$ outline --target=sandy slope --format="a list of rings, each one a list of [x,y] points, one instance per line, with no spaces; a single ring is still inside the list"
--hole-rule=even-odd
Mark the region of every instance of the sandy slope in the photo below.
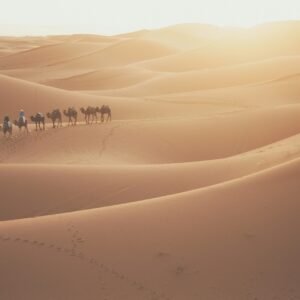
[[[169,105],[168,103],[153,101],[148,101],[148,99],[137,97],[126,98],[124,97],[113,97],[90,93],[91,94],[74,92],[55,88],[31,82],[10,77],[4,75],[0,75],[0,95],[1,101],[1,118],[6,114],[10,115],[12,119],[17,116],[17,112],[22,108],[26,111],[28,115],[34,114],[39,111],[46,112],[56,108],[64,109],[72,105],[79,110],[80,107],[95,106],[100,106],[104,104],[110,105],[113,111],[113,119],[147,119],[174,116],[172,117],[193,116],[198,116],[200,110],[194,108],[203,108],[202,104],[198,104],[188,107],[184,103]],[[207,103],[205,111],[201,112],[201,115],[233,111],[240,109],[239,105],[225,106],[218,106]]]
[[[133,166],[133,165],[98,166],[84,165],[40,165],[16,164],[0,166],[0,174],[3,194],[7,195],[2,201],[2,210],[0,214],[0,220],[15,219],[87,209],[113,205],[135,201],[182,192],[214,185],[261,171],[294,159],[300,157],[300,135],[292,137],[270,145],[250,151],[244,154],[222,159],[185,163],[181,163]],[[26,202],[20,201],[24,192],[26,196]]]
[[[103,49],[87,55],[83,55],[83,56],[77,59],[72,59],[62,63],[58,66],[61,68],[70,68],[74,69],[79,68],[88,68],[93,69],[97,68],[117,66],[121,66],[140,61],[142,61],[159,57],[166,56],[175,52],[175,50],[171,47],[165,46],[153,41],[149,41],[140,39],[125,39],[108,46]]]
[[[27,138],[25,134],[13,143],[3,143],[1,151],[9,156],[3,162],[12,163],[34,163],[73,164],[139,164],[187,162],[217,159],[243,153],[281,140],[299,133],[300,127],[299,119],[300,109],[299,105],[273,108],[246,110],[242,112],[227,113],[223,114],[186,119],[182,118],[168,118],[153,120],[131,120],[115,121],[110,124],[88,126],[82,125],[75,128],[65,128],[58,130],[49,130],[44,134],[33,134]],[[22,150],[14,153],[10,150],[13,146],[17,151],[22,144]]]
[[[46,112],[55,108],[111,105],[114,120],[110,123],[86,125],[82,122],[77,126],[52,129],[48,123],[46,132],[35,132],[31,123],[29,135],[14,128],[12,138],[0,137],[0,299],[52,299],[204,300],[250,300],[300,299],[299,279],[300,273],[299,259],[300,241],[298,237],[299,220],[300,140],[300,64],[299,21],[263,25],[250,29],[224,29],[208,25],[186,24],[150,31],[144,30],[112,37],[85,35],[14,38],[0,37],[0,118],[7,114],[15,118],[20,108],[24,108],[28,116],[38,111]]]
[[[121,88],[131,86],[145,81],[155,77],[161,73],[155,72],[142,69],[134,67],[119,67],[117,68],[101,68],[101,70],[93,71],[88,72],[77,75],[55,80],[46,81],[45,84],[69,90],[74,90],[74,86],[76,90],[96,90]]]
[[[102,45],[101,43],[64,42],[56,44],[43,46],[25,51],[20,53],[13,54],[0,59],[0,69],[10,69],[25,68],[29,67],[31,68],[45,66],[61,62],[67,60],[71,59],[92,53],[100,49],[105,47],[107,44]]]
[[[50,217],[15,221],[2,223],[0,231],[3,255],[7,258],[1,269],[2,275],[1,290],[3,297],[32,297],[37,299],[46,295],[46,299],[61,297],[66,298],[81,299],[85,297],[84,289],[88,289],[90,299],[96,299],[100,295],[109,299],[198,299],[202,297],[210,299],[231,298],[248,299],[297,298],[300,294],[298,285],[299,269],[297,262],[297,255],[299,251],[299,239],[293,238],[297,235],[299,202],[297,198],[299,191],[299,159],[287,164],[262,173],[215,187],[145,202]],[[35,262],[30,265],[31,273],[28,277],[28,265],[30,261]],[[18,279],[14,278],[13,273],[18,272]],[[18,263],[12,260],[13,257],[18,257]],[[57,282],[64,282],[63,286]]]
[[[202,70],[190,71],[177,73],[163,73],[159,76],[153,78],[132,87],[125,88],[118,90],[114,90],[107,94],[129,96],[137,95],[142,96],[148,96],[168,94],[222,88],[261,83],[267,81],[289,76],[298,72],[300,63],[299,56],[294,56],[296,57],[279,58],[246,64],[242,64],[226,67],[213,68]]]

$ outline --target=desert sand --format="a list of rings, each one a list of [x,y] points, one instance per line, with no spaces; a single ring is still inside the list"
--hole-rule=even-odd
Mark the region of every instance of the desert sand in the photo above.
[[[81,112],[76,126],[68,126],[66,116],[62,128],[53,128],[48,118],[45,131],[35,131],[35,126],[30,122],[28,134],[14,127],[12,137],[0,137],[0,300],[28,299],[175,300],[293,300],[300,299],[300,240],[299,236],[300,220],[300,43],[300,22],[282,22],[262,25],[249,29],[221,28],[208,25],[186,24],[113,36],[82,35],[35,37],[0,37],[0,118],[9,115],[13,121],[22,107],[28,117],[38,112],[46,113],[56,108],[62,109],[107,105],[112,108],[112,122],[86,125]]]

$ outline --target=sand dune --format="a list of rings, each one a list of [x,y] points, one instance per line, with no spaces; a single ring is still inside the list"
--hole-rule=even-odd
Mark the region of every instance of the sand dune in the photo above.
[[[109,95],[140,96],[147,96],[182,93],[201,90],[222,88],[259,83],[273,80],[293,74],[299,70],[300,61],[298,56],[295,57],[281,58],[266,60],[248,64],[241,64],[227,67],[213,68],[197,71],[192,71],[176,73],[164,73],[160,76],[150,79],[135,86],[118,90],[115,90],[105,93]]]
[[[153,120],[133,120],[115,121],[108,125],[80,126],[73,128],[64,128],[58,131],[50,130],[43,134],[24,136],[18,139],[17,143],[3,144],[1,151],[6,157],[3,162],[12,163],[92,164],[129,164],[176,163],[219,159],[239,154],[274,143],[299,133],[300,125],[298,121],[300,110],[299,104],[280,107],[248,110],[240,112],[221,114],[217,117],[205,116],[188,120],[181,118],[169,118]],[[22,144],[22,151],[11,152],[10,147],[17,147]]]
[[[90,300],[99,297],[99,293],[113,298],[134,299],[153,297],[179,299],[186,297],[197,300],[201,296],[217,299],[222,296],[245,299],[250,296],[270,299],[274,297],[284,298],[292,296],[297,298],[300,292],[297,287],[298,271],[297,265],[298,241],[294,239],[299,225],[297,193],[299,193],[299,159],[287,164],[247,178],[211,188],[145,202],[50,217],[8,222],[2,223],[0,227],[2,250],[7,259],[1,270],[4,279],[1,284],[2,295],[6,297],[18,297],[21,289],[24,297],[33,297],[38,298],[45,294],[55,297],[59,295],[66,298],[81,299],[85,296],[78,291],[77,284],[71,286],[71,282],[80,282],[80,290],[84,287],[89,288]],[[31,276],[28,280],[27,261],[36,261],[31,266]],[[54,282],[65,282],[64,289],[58,284],[51,284],[55,276]],[[51,267],[48,267],[49,261],[44,259],[51,255]],[[20,275],[12,280],[12,272],[16,272]],[[12,263],[17,255],[19,264]],[[224,272],[232,274],[224,279]],[[243,200],[235,195],[244,194]],[[200,282],[202,287],[201,291],[198,290]],[[146,236],[144,230],[149,231]],[[139,237],[138,244],[135,237]],[[46,268],[48,272],[41,272]]]
[[[154,101],[149,101],[143,98],[132,98],[103,96],[98,94],[86,94],[59,89],[23,80],[16,79],[11,77],[0,75],[0,96],[3,100],[1,103],[1,113],[2,117],[7,114],[11,116],[11,118],[15,118],[19,110],[22,108],[26,111],[28,115],[34,114],[39,111],[46,113],[46,112],[56,108],[65,109],[70,106],[77,108],[91,106],[100,106],[104,104],[110,105],[113,111],[113,119],[146,119],[167,117],[198,116],[200,111],[194,109],[203,105],[200,104],[187,108],[184,103],[171,105],[167,103]],[[206,110],[200,113],[203,115],[219,112],[220,113],[238,110],[240,108],[236,106],[221,107],[208,104]]]
[[[282,78],[289,79],[292,75],[299,70],[300,62],[300,56],[283,57],[255,62],[256,63],[240,64],[233,66],[216,68],[178,73],[162,73],[157,70],[148,69],[147,65],[139,64],[130,66],[115,68],[105,68],[95,71],[75,76],[46,83],[61,88],[75,90],[98,90],[121,89],[119,93],[126,94],[126,87],[130,88],[127,94],[136,96],[142,93],[144,95],[150,94],[179,93],[205,89],[212,89],[257,83],[276,80]],[[168,63],[168,56],[161,60],[171,66],[175,63]],[[154,63],[158,62],[154,59]],[[118,92],[112,91],[116,94]]]
[[[28,68],[45,66],[61,62],[62,61],[68,60],[95,52],[96,51],[108,45],[106,44],[97,43],[69,42],[65,42],[57,44],[43,46],[14,54],[5,57],[0,60],[0,69],[7,69]]]
[[[12,137],[0,137],[0,236],[1,262],[0,299],[49,299],[208,300],[232,299],[253,300],[296,299],[300,298],[298,256],[300,245],[298,236],[300,179],[300,64],[299,21],[267,24],[247,29],[223,28],[199,24],[183,24],[155,30],[143,30],[115,36],[79,35],[38,37],[0,37],[0,119],[7,115],[14,119],[22,107],[28,116],[39,111],[46,112],[56,108],[99,106],[106,104],[112,108],[112,122],[86,125],[80,112],[78,125],[53,129],[47,122],[45,131],[36,131],[31,121],[28,134],[14,127]]]
[[[2,193],[8,195],[2,201],[2,209],[0,213],[1,220],[33,217],[85,209],[96,208],[163,196],[211,186],[259,172],[294,159],[300,157],[300,135],[242,154],[223,159],[186,163],[134,166],[130,165],[104,166],[92,166],[56,165],[50,166],[46,164],[42,165],[8,165],[0,166],[0,177],[2,177]],[[28,201],[19,203],[23,193],[25,193]],[[151,181],[152,187],[148,189]],[[89,200],[85,199],[87,193]]]
[[[54,38],[46,37],[11,37],[8,36],[4,37],[0,37],[0,48],[9,50],[13,53],[15,53],[31,49],[45,45],[57,42]]]
[[[250,107],[255,108],[253,107],[272,106],[270,107],[292,104],[298,104],[300,99],[300,95],[298,87],[300,83],[297,73],[288,76],[282,77],[276,79],[248,85],[204,90],[181,93],[152,96],[147,98],[153,101],[157,101],[171,103],[178,103],[200,104],[205,105],[209,104],[217,106],[226,106],[230,105],[242,108]]]
[[[193,24],[182,24],[151,31],[144,32],[143,37],[147,39],[156,41],[161,43],[167,45],[174,47],[179,50],[184,51],[201,47],[208,44],[213,40],[217,38],[221,30],[217,27],[209,25],[205,25],[201,24],[197,25]]]
[[[158,73],[131,67],[123,67],[121,68],[104,68],[98,71],[93,71],[82,74],[69,77],[46,82],[43,82],[47,85],[50,85],[56,87],[69,90],[90,90],[115,89],[132,86],[150,79],[156,76]]]
[[[82,58],[72,60],[63,64],[61,67],[66,68],[93,68],[91,69],[106,67],[125,65],[132,63],[169,55],[175,52],[171,47],[164,46],[156,42],[138,39],[130,39],[118,42],[117,42],[110,46],[96,52],[92,54],[83,56]]]

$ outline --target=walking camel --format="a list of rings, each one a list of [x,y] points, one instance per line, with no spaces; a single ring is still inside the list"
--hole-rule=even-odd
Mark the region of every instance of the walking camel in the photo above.
[[[106,122],[111,121],[111,110],[109,106],[107,105],[102,105],[102,107],[101,108],[97,107],[97,113],[98,111],[101,115],[101,122],[104,122],[105,118],[105,115],[107,115]]]
[[[45,118],[43,114],[42,113],[38,113],[34,116],[32,116],[30,117],[32,122],[34,122],[36,126],[36,130],[37,132],[38,128],[41,130],[45,130]]]
[[[69,107],[68,110],[65,110],[63,111],[64,115],[68,117],[69,118],[68,125],[69,127],[71,123],[72,126],[75,126],[77,123],[77,118],[78,114],[76,109],[72,107]]]
[[[86,124],[90,124],[90,120],[91,118],[91,122],[92,124],[95,120],[96,124],[98,120],[97,115],[97,108],[89,106],[89,107],[86,108],[86,109],[82,107],[81,109],[80,107],[80,111],[85,115],[85,118]]]
[[[55,124],[57,121],[57,127],[62,127],[62,115],[59,109],[56,109],[51,112],[49,112],[47,113],[47,117],[52,120],[53,126],[53,128],[56,128]]]

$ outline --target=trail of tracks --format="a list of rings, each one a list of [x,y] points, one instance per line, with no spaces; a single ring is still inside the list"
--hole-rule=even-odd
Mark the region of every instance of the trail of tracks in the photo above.
[[[99,157],[102,158],[103,155],[107,149],[109,140],[113,135],[116,129],[120,127],[120,124],[119,124],[115,126],[110,128],[110,129],[107,135],[102,139],[101,146],[99,153]]]
[[[24,143],[28,144],[43,140],[51,136],[55,135],[58,131],[72,128],[72,126],[65,125],[62,127],[53,129],[51,126],[44,131],[37,131],[33,130],[26,133],[25,131],[19,132],[10,137],[0,137],[0,163],[4,163],[8,159],[15,154],[20,151],[22,151],[22,147]],[[120,124],[110,127],[107,135],[101,138],[101,143],[100,148],[99,155],[101,158],[107,148],[108,141],[113,134],[116,129],[120,127]],[[102,125],[105,126],[109,126],[114,123],[106,123]],[[86,126],[84,122],[83,124],[79,124],[74,128],[81,126]],[[93,125],[95,126],[103,126],[99,124],[98,124]]]
[[[67,248],[56,243],[52,243],[36,239],[30,239],[19,236],[15,236],[0,234],[0,242],[5,243],[14,243],[20,246],[32,247],[41,249],[46,249],[68,257],[82,261],[87,266],[93,271],[99,282],[99,287],[103,290],[107,290],[106,282],[110,276],[124,283],[129,288],[138,291],[141,295],[141,299],[158,300],[171,300],[171,298],[162,292],[156,291],[146,286],[141,282],[130,277],[100,261],[99,259],[89,255],[82,249],[86,241],[74,224],[70,224],[67,229],[71,239],[71,246]]]

